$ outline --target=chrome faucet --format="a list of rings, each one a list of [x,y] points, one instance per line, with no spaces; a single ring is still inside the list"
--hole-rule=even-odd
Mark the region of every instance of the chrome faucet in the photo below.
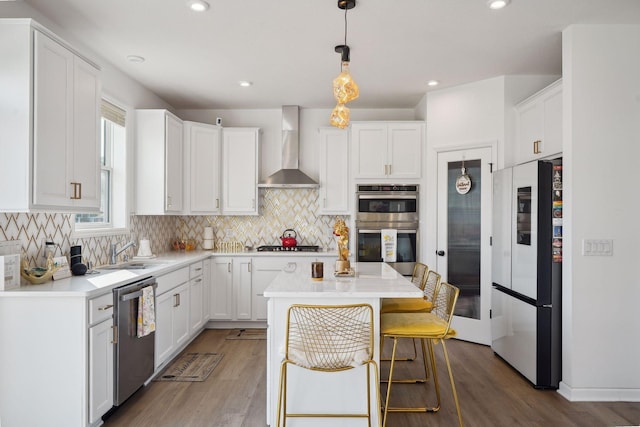
[[[121,248],[118,251],[117,246],[117,244],[112,242],[111,247],[111,255],[110,264],[116,264],[117,256],[124,251],[130,247],[136,247],[136,245],[134,241],[130,241]]]

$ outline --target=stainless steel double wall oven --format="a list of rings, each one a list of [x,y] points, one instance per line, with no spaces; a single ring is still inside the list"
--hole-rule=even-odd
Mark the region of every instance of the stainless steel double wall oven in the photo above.
[[[418,231],[419,221],[419,185],[364,184],[358,184],[356,198],[356,220],[357,252],[356,261],[361,262],[383,262],[381,235],[381,231],[385,229],[397,229],[397,261],[389,264],[400,273],[408,276],[412,274],[415,263],[418,258],[419,235]]]

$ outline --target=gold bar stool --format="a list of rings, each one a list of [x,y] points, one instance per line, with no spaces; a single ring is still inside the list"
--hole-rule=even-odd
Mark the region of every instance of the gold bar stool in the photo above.
[[[391,298],[382,300],[381,309],[381,314],[394,313],[431,312],[436,291],[441,281],[441,275],[433,270],[429,270],[427,266],[420,288],[423,292],[423,298]],[[396,358],[396,361],[414,361],[417,357],[417,352],[415,339],[413,339],[413,345],[414,355],[407,358]],[[428,377],[428,372],[425,371],[425,379],[401,380],[396,382],[408,382],[412,383],[419,382],[424,382]],[[384,348],[384,335],[381,340],[381,349]],[[391,360],[386,358],[381,360],[386,361]]]
[[[394,312],[404,312],[421,311],[428,307],[430,308],[431,304],[426,302],[423,298],[384,298],[381,302],[381,313]],[[425,264],[416,262],[412,274],[411,282],[420,289],[424,291],[427,276],[430,268]],[[398,358],[397,361],[414,361],[417,357],[417,349],[414,339],[413,344],[413,355],[405,358]],[[381,361],[388,361],[391,359],[385,358],[381,358]],[[381,349],[384,348],[381,341]]]
[[[441,398],[433,344],[441,343],[451,385],[460,425],[463,427],[463,422],[459,402],[448,355],[446,348],[445,340],[455,336],[456,332],[450,326],[459,293],[458,288],[443,281],[437,289],[432,313],[387,313],[381,315],[381,336],[394,339],[383,420],[383,426],[386,426],[387,417],[389,412],[437,412],[441,405]],[[415,338],[421,340],[425,373],[427,369],[427,352],[433,374],[437,405],[433,407],[419,407],[401,408],[389,406],[392,386],[394,382],[393,375],[398,338]]]
[[[373,357],[373,308],[367,304],[337,305],[324,306],[318,305],[304,305],[296,304],[288,308],[284,359],[281,364],[279,384],[277,416],[277,426],[286,426],[286,418],[367,418],[369,427],[371,427],[372,401],[375,411],[380,415],[380,401],[378,367]],[[342,413],[338,414],[320,413],[287,413],[287,367],[291,364],[309,370],[325,372],[334,372],[343,371],[366,365],[367,401],[367,413]],[[371,369],[374,373],[375,399],[371,397]]]

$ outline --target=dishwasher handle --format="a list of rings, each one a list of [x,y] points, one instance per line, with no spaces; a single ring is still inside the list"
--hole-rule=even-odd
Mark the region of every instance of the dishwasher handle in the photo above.
[[[143,293],[143,292],[141,288],[140,290],[126,294],[120,296],[120,300],[121,302],[125,302],[134,299],[139,298]],[[154,283],[150,285],[151,287],[152,285],[155,290],[157,287],[157,283]]]

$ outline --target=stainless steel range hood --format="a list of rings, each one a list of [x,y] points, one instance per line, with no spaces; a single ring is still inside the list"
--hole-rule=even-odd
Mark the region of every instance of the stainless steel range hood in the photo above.
[[[270,176],[263,182],[258,184],[258,187],[269,188],[316,188],[320,185],[304,173],[298,168],[299,162],[299,106],[282,106],[282,168]]]

